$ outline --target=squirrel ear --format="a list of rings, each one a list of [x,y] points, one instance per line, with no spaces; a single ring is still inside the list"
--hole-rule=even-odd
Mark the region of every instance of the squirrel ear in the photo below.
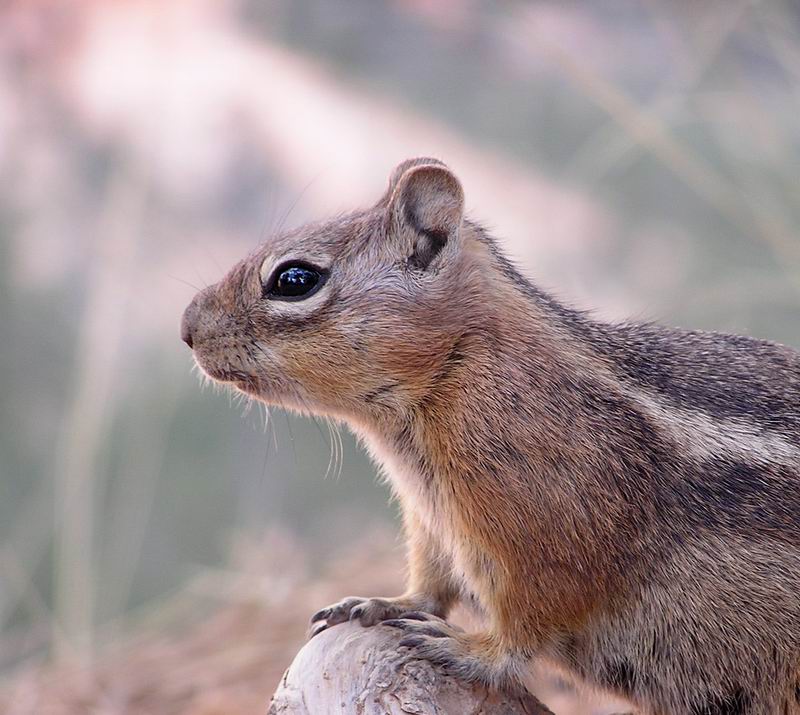
[[[388,206],[392,196],[402,176],[410,169],[417,166],[428,165],[436,165],[446,167],[444,163],[437,159],[430,157],[415,157],[417,158],[408,159],[402,162],[394,168],[390,175],[387,189],[381,198],[378,202],[377,206]]]
[[[464,196],[460,182],[444,164],[435,160],[424,159],[407,161],[396,169],[393,176],[401,171],[388,202],[388,216],[390,220],[390,230],[411,238],[410,266],[426,269],[448,242],[456,236],[461,226],[464,208]]]

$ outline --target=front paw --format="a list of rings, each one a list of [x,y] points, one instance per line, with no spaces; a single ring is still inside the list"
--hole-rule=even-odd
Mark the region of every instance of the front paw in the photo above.
[[[385,620],[397,618],[417,606],[417,601],[403,597],[395,598],[372,598],[350,597],[319,611],[312,616],[310,638],[332,626],[347,621],[358,621],[364,626],[372,626]]]
[[[405,613],[402,618],[386,620],[382,625],[403,630],[403,636],[397,645],[409,648],[409,657],[426,660],[441,667],[448,673],[468,682],[479,682],[489,685],[505,685],[506,674],[501,672],[492,658],[491,652],[486,650],[487,636],[469,634],[440,618],[419,612]]]
[[[468,637],[464,632],[442,619],[419,612],[410,612],[397,619],[384,620],[383,625],[401,630],[404,635],[397,645],[410,648],[413,656],[427,660],[444,667],[448,670],[459,669],[459,663],[469,654],[464,642]]]

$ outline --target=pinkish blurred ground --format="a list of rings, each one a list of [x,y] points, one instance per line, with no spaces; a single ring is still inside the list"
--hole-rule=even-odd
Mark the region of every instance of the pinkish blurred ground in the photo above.
[[[305,640],[308,617],[321,606],[353,594],[391,595],[402,590],[402,551],[389,533],[379,532],[350,547],[325,566],[321,577],[310,576],[305,551],[291,538],[275,531],[259,542],[241,543],[229,570],[204,573],[157,612],[151,613],[135,634],[106,633],[116,643],[92,671],[77,669],[69,664],[23,668],[0,687],[0,711],[5,715],[212,715],[250,715],[264,710],[285,668]],[[609,700],[583,697],[552,675],[542,671],[536,681],[536,694],[558,715],[607,715],[630,710]],[[455,618],[469,628],[469,619],[462,613]]]

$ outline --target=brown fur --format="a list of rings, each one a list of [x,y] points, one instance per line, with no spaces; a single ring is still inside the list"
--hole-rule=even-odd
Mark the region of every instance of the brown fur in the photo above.
[[[401,628],[414,655],[445,664],[464,677],[505,684],[519,683],[533,658],[545,659],[590,685],[626,696],[651,715],[764,715],[800,713],[800,356],[786,347],[749,339],[639,325],[605,325],[561,305],[520,277],[481,228],[463,217],[463,190],[453,174],[436,160],[415,159],[396,168],[386,193],[375,207],[270,239],[218,284],[200,293],[185,312],[183,333],[205,373],[266,402],[347,421],[381,466],[401,504],[409,548],[409,586],[405,595],[395,599],[347,599],[314,615],[315,631],[350,618]],[[263,296],[263,281],[285,259],[300,259],[330,272],[325,285],[309,299],[285,304]],[[441,620],[459,598],[475,606],[486,615],[486,632],[467,635]]]

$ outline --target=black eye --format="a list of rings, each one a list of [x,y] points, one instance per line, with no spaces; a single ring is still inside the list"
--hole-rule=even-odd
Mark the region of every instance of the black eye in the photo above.
[[[279,267],[275,272],[265,288],[265,297],[292,300],[298,300],[311,296],[324,282],[325,274],[310,266],[302,264],[291,264]]]

